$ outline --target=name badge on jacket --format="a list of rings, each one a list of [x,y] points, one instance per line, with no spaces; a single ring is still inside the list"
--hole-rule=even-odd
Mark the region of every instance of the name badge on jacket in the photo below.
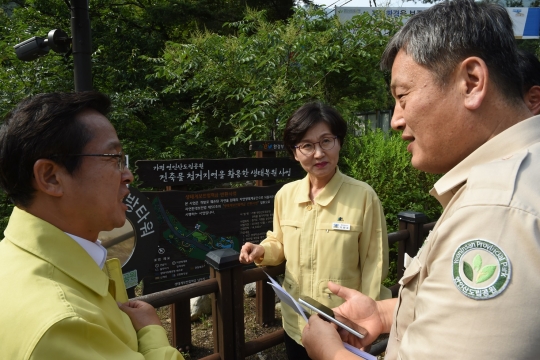
[[[340,223],[334,222],[336,223],[332,223],[332,229],[337,230],[350,231],[350,224]]]

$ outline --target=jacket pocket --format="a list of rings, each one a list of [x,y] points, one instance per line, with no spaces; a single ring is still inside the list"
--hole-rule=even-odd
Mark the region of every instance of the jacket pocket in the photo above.
[[[297,221],[285,220],[280,220],[280,225],[283,236],[283,238],[284,242],[290,239],[295,240],[299,240],[301,232],[302,223]]]
[[[283,284],[283,288],[292,296],[297,300],[299,289],[298,281],[294,278],[290,271],[286,268]]]
[[[395,319],[396,323],[396,335],[400,341],[409,324],[414,320],[414,304],[418,286],[418,279],[422,266],[417,255],[409,265],[405,271],[403,277],[399,280],[399,284],[401,285],[398,296],[398,306]]]
[[[302,231],[301,226],[301,222],[288,220],[280,220],[280,225],[282,233],[283,246],[285,259],[289,261],[288,265],[293,273],[297,273],[299,250],[300,252],[300,240]]]
[[[289,226],[290,227],[300,228],[302,224],[300,221],[290,220],[280,219],[280,225],[282,228],[285,227]]]
[[[407,284],[413,279],[417,276],[422,268],[422,266],[419,260],[418,261],[418,256],[415,256],[407,268],[404,272],[403,277],[399,280],[399,284],[403,286]]]
[[[331,281],[342,286],[356,290],[358,290],[360,283],[360,279],[353,278],[355,279],[324,279],[319,281],[317,289],[319,289],[315,295],[316,300],[320,302],[326,306],[332,308],[337,307],[342,304],[344,300],[330,291],[328,287],[328,281]]]
[[[283,287],[288,294],[297,301],[300,295],[299,292],[299,286],[298,282],[286,268],[285,275],[283,283]],[[287,305],[282,302],[282,306],[281,311],[283,320],[287,323],[289,327],[294,329],[298,328],[299,317],[296,313],[291,307]],[[304,322],[304,320],[301,321]]]
[[[358,272],[354,270],[360,268],[359,260],[359,238],[363,227],[359,225],[351,225],[350,230],[338,230],[332,229],[332,223],[320,223],[316,229],[317,231],[315,239],[316,243],[314,245],[315,249],[314,256],[318,259],[318,263],[322,270],[321,274],[326,274],[324,278],[352,278],[351,272]]]

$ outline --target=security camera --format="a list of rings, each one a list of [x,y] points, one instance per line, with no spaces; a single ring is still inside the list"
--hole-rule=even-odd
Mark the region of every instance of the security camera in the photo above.
[[[50,49],[58,53],[63,53],[63,54],[67,53],[70,49],[71,40],[65,32],[59,29],[56,29],[49,31],[46,42]]]
[[[14,46],[15,51],[18,59],[25,61],[31,61],[36,59],[40,56],[46,55],[49,51],[49,48],[42,37],[33,37],[20,43]]]
[[[31,61],[37,59],[38,57],[46,55],[51,49],[58,53],[67,53],[70,48],[71,38],[69,38],[65,32],[59,29],[50,30],[46,39],[41,37],[33,37],[14,46],[17,58],[24,61]]]

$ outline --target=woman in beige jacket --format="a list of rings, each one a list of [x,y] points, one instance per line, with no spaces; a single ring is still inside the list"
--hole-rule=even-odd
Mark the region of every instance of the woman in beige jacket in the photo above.
[[[302,294],[311,297],[331,308],[340,305],[343,301],[328,290],[327,283],[331,281],[358,290],[374,299],[389,298],[391,293],[380,284],[387,274],[388,264],[388,245],[385,219],[380,201],[372,188],[367,184],[342,174],[337,167],[340,152],[347,129],[346,123],[337,111],[330,107],[317,102],[307,104],[298,109],[287,122],[284,134],[285,147],[308,173],[304,179],[285,184],[276,195],[274,206],[273,231],[269,231],[265,240],[258,245],[247,242],[241,249],[240,261],[245,264],[254,262],[258,265],[277,265],[287,260],[283,288],[297,300]],[[286,348],[289,359],[310,359],[301,343],[301,334],[306,322],[288,306],[282,306],[282,313]]]

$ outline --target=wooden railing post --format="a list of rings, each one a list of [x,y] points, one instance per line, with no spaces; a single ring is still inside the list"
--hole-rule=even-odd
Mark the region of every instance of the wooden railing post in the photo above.
[[[244,308],[243,293],[242,266],[239,261],[239,253],[232,249],[222,249],[207,253],[206,257],[206,261],[210,266],[210,278],[214,278],[217,280],[219,289],[216,293],[212,294],[212,312],[213,326],[214,352],[220,354],[221,360],[225,360],[244,359],[245,336],[244,333]]]
[[[256,318],[259,325],[266,326],[273,324],[275,320],[275,294],[271,286],[267,282],[266,280],[256,281]],[[256,158],[261,158],[276,157],[278,153],[274,150],[269,151],[259,150],[255,152],[256,154]],[[274,180],[256,180],[256,186],[266,186],[273,185],[277,182]]]
[[[256,313],[257,323],[262,326],[268,326],[273,324],[275,320],[275,293],[271,286],[268,283],[268,279],[256,281]]]
[[[191,346],[191,318],[190,299],[186,299],[174,303],[170,305],[171,332],[172,334],[172,346],[181,351],[188,352]]]
[[[423,213],[411,211],[406,211],[398,213],[399,226],[399,230],[407,230],[409,233],[409,237],[406,241],[402,241],[399,243],[399,247],[397,269],[397,278],[399,279],[403,276],[404,268],[404,263],[405,253],[412,257],[416,255],[423,242],[423,226],[427,221],[427,216]]]

